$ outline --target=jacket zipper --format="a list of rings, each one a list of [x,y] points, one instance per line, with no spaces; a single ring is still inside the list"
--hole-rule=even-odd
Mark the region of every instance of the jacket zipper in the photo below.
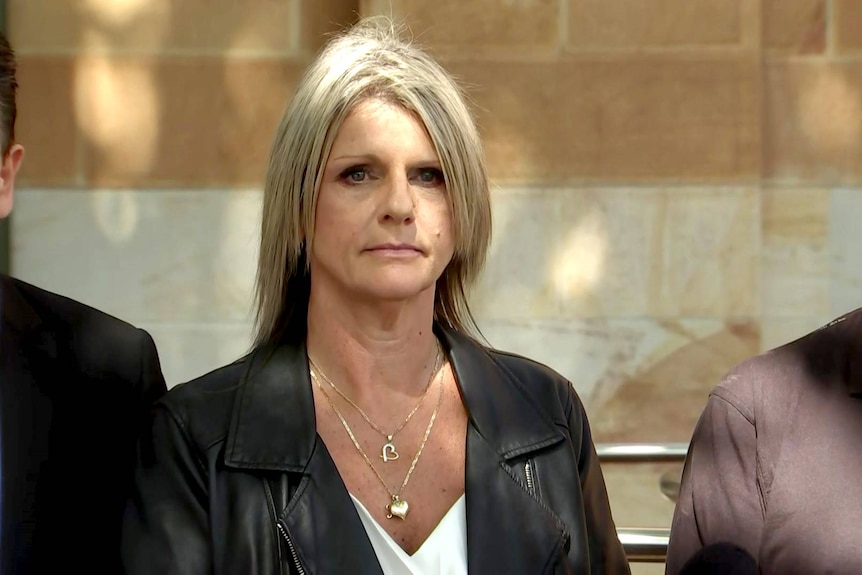
[[[277,525],[278,530],[284,538],[286,542],[288,547],[295,566],[296,567],[297,575],[305,575],[305,571],[302,566],[295,548],[286,530],[279,521]]]
[[[527,460],[525,464],[525,470],[526,484],[527,488],[533,496],[536,496],[535,484],[534,480],[532,460]]]
[[[298,575],[305,575],[305,572],[299,560],[298,555],[286,530],[277,519],[277,514],[270,484],[268,480],[264,480],[264,488],[269,505],[271,516],[271,520],[275,523],[277,532],[281,534],[286,541],[294,563]],[[278,564],[283,567],[281,547],[276,540],[276,547],[278,551]]]
[[[525,484],[528,491],[539,503],[547,511],[553,515],[553,512],[549,510],[539,498],[536,489],[535,466],[532,459],[528,459],[525,463]],[[570,535],[567,528],[560,522],[561,538],[560,543],[561,549],[565,550],[567,545],[570,540]]]

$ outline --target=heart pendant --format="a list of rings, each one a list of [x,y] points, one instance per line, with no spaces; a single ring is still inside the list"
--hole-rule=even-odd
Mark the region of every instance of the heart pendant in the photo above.
[[[387,512],[388,510],[387,518],[391,518],[396,517],[404,521],[409,510],[409,504],[405,501],[395,496],[390,504],[386,506]]]
[[[400,457],[396,450],[395,446],[391,442],[391,440],[383,446],[382,451],[380,456],[384,462],[395,461]]]

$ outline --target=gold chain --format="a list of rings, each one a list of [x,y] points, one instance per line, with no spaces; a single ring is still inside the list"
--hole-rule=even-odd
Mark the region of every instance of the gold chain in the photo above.
[[[388,512],[387,518],[395,517],[404,520],[409,510],[409,506],[406,500],[402,499],[401,495],[406,487],[423,451],[432,429],[442,402],[444,388],[442,377],[439,387],[438,398],[422,440],[403,481],[397,492],[393,491],[378,471],[359,443],[346,420],[334,404],[320,382],[314,367],[310,371],[311,377],[338,418],[359,453],[390,496],[391,500],[386,507]]]
[[[366,413],[329,378],[309,355],[309,363],[314,372],[321,378],[342,398],[358,412],[361,416],[373,429],[387,439],[381,450],[380,458],[386,463],[400,458],[392,439],[407,425],[426,399],[435,375],[441,367],[441,349],[438,341],[435,360],[425,388],[420,399],[403,421],[392,433],[387,433],[374,423]]]

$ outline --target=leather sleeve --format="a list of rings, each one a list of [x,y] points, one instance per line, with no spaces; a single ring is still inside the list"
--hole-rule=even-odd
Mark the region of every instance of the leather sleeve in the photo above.
[[[695,428],[684,469],[679,498],[674,514],[665,572],[669,575],[678,575],[686,562],[703,547],[717,543],[728,543],[737,545],[754,557],[758,556],[763,526],[763,511],[757,479],[757,437],[752,418],[726,398],[713,392]]]
[[[143,330],[139,330],[142,336],[141,353],[141,390],[142,408],[147,414],[157,400],[166,393],[167,389],[166,384],[161,368],[158,353],[154,342],[149,333]]]
[[[125,513],[122,542],[122,556],[125,572],[129,575],[210,575],[213,569],[208,534],[208,502],[207,473],[195,447],[186,434],[180,421],[164,405],[158,405],[154,413],[151,433],[144,437],[139,450],[139,458],[133,494]]]
[[[630,569],[624,551],[618,537],[612,516],[605,484],[592,438],[588,420],[582,404],[571,389],[568,421],[570,430],[573,434],[579,431],[580,437],[573,437],[578,453],[578,462],[585,513],[587,534],[589,541],[589,556],[591,575],[619,574],[630,574]]]

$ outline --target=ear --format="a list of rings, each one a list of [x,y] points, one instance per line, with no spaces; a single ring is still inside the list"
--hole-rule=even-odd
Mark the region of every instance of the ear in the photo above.
[[[14,187],[15,179],[22,162],[24,155],[24,149],[22,145],[14,144],[3,158],[0,168],[0,219],[4,218],[10,214],[13,205]]]

